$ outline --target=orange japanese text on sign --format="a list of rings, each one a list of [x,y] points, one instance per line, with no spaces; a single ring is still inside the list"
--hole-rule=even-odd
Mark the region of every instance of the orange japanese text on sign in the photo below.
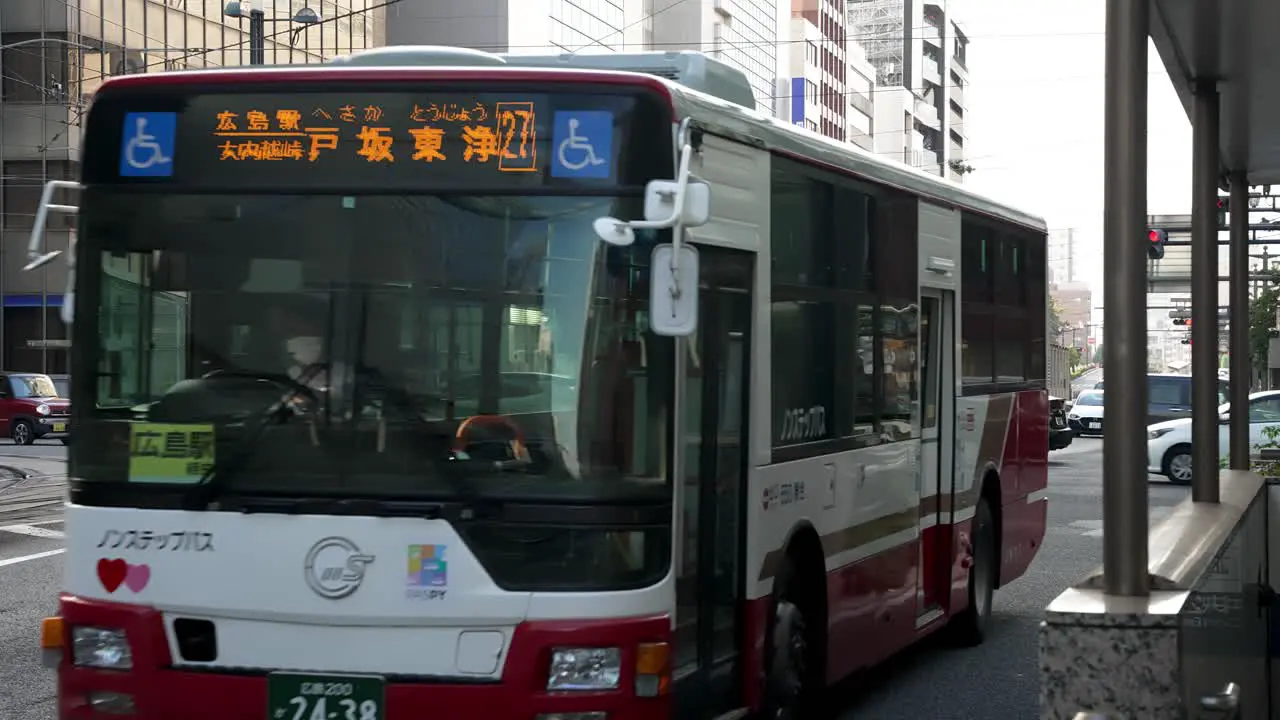
[[[498,136],[490,126],[474,126],[468,125],[463,128],[462,137],[466,145],[463,160],[470,163],[474,161],[482,163],[488,162],[492,157],[499,155]]]
[[[424,106],[415,103],[409,117],[415,122],[426,123],[449,122],[483,122],[490,116],[488,111],[481,102],[469,107],[464,107],[454,103],[430,103]]]
[[[250,111],[246,113],[247,130],[254,132],[265,132],[270,130],[270,122],[266,113],[259,111]]]
[[[322,151],[338,149],[338,128],[326,128],[302,127],[302,112],[292,109],[283,109],[270,112],[254,109],[240,114],[228,111],[217,114],[214,136],[227,139],[219,147],[221,161],[274,161],[306,159],[313,162],[319,158]]]
[[[296,160],[302,159],[304,153],[302,143],[296,140],[283,140],[265,140],[261,141],[249,140],[238,142],[227,141],[220,146],[221,153],[220,160],[258,160],[263,161]]]
[[[408,130],[414,141],[414,153],[410,159],[417,161],[432,162],[436,160],[448,160],[442,152],[443,144],[445,137],[443,129],[427,126],[419,128],[413,128]]]
[[[363,144],[357,152],[359,156],[365,157],[368,162],[394,162],[395,158],[391,151],[394,140],[393,136],[386,134],[391,132],[391,128],[381,127],[362,126],[358,138]]]
[[[339,129],[335,127],[320,128],[310,127],[306,131],[310,138],[310,148],[307,156],[309,161],[314,162],[320,157],[321,151],[338,149]]]
[[[296,132],[301,130],[300,121],[301,123],[301,112],[294,110],[279,110],[276,114],[277,122],[280,129],[287,132]]]

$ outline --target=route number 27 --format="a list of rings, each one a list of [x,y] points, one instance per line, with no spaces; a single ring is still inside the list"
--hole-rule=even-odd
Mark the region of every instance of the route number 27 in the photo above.
[[[496,111],[500,144],[499,169],[504,172],[532,172],[537,170],[536,151],[536,118],[532,102],[503,102],[497,104]]]

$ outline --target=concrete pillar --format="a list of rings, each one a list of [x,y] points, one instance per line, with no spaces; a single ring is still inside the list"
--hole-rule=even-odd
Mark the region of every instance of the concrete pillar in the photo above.
[[[1103,454],[1104,588],[1109,595],[1144,596],[1148,594],[1148,506],[1146,433],[1147,420],[1146,271],[1148,24],[1150,11],[1146,1],[1107,0],[1104,144],[1104,263],[1108,270],[1104,278],[1104,339],[1108,401]]]
[[[1252,374],[1249,333],[1249,240],[1248,183],[1246,171],[1235,171],[1230,174],[1229,311],[1229,348],[1231,387],[1229,400],[1232,408],[1230,426],[1230,468],[1237,470],[1248,470],[1250,465],[1249,418],[1245,412]]]
[[[1219,126],[1219,97],[1215,80],[1198,80],[1195,85],[1193,120],[1193,183],[1191,260],[1192,264],[1191,295],[1192,341],[1192,496],[1196,502],[1216,503],[1219,499],[1219,431],[1217,379],[1218,353],[1218,229],[1217,196],[1220,173]]]

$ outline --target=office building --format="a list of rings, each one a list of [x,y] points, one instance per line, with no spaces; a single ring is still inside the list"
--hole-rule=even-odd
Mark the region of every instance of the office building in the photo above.
[[[774,0],[578,0],[490,0],[478,11],[476,0],[402,0],[388,9],[388,45],[450,45],[494,52],[525,54],[574,53],[665,51],[690,50],[704,52],[745,72],[751,84],[759,110],[773,112],[779,48],[778,3]]]
[[[1063,229],[1049,229],[1047,240],[1047,259],[1050,283],[1071,283],[1079,280],[1077,266],[1077,247],[1080,237],[1079,232],[1071,227]]]
[[[44,183],[50,179],[77,179],[81,145],[81,124],[93,94],[106,78],[118,75],[195,68],[236,66],[249,63],[248,20],[225,16],[223,0],[0,0],[0,162],[4,163],[0,183],[0,257],[0,368],[29,371],[65,372],[68,333],[58,314],[66,284],[66,264],[56,261],[35,272],[23,272],[31,227]],[[317,0],[309,6],[319,18],[313,25],[290,22],[307,3],[300,0],[256,0],[268,19],[265,59],[267,64],[320,63],[325,58],[380,44],[384,29],[380,0]],[[45,242],[49,249],[66,248],[73,232],[73,217],[50,215]]]
[[[967,133],[965,128],[968,38],[957,21],[948,14],[946,1],[926,2],[915,0],[848,0],[848,35],[865,48],[867,60],[876,68],[876,93],[874,107],[875,150],[913,166],[960,182],[970,169],[965,160]]]
[[[833,139],[854,143],[868,150],[872,149],[874,69],[867,61],[863,49],[847,38],[843,0],[793,0],[790,17],[786,24],[780,57],[782,68],[777,84],[775,116]]]

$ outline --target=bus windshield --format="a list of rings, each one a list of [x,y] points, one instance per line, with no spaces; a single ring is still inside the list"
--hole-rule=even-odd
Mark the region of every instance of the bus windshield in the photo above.
[[[649,332],[645,279],[656,232],[625,249],[604,245],[591,232],[598,216],[640,217],[640,198],[597,196],[267,195],[133,194],[91,189],[84,194],[80,317],[97,319],[78,337],[97,377],[77,391],[83,402],[73,460],[77,480],[162,488],[195,484],[217,456],[237,452],[258,416],[284,396],[299,400],[299,410],[266,427],[243,462],[228,470],[221,486],[229,493],[419,499],[514,498],[591,502],[669,500],[663,437],[673,393],[672,342]]]

